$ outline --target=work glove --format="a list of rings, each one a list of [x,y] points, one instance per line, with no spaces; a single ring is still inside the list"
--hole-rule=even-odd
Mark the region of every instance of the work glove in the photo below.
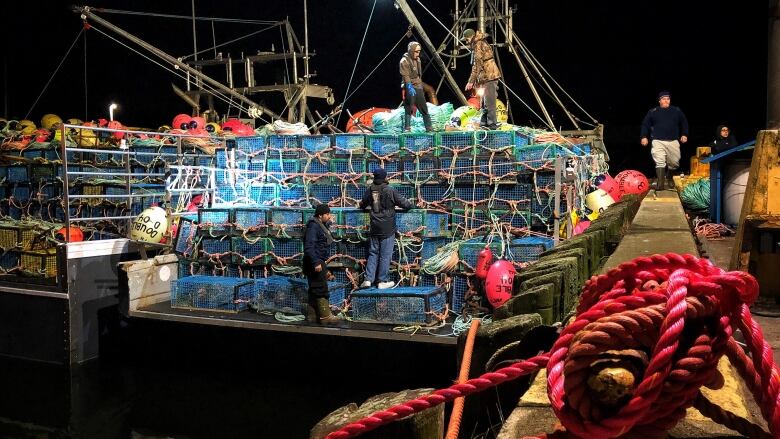
[[[416,91],[414,87],[411,83],[407,83],[407,86],[406,86],[408,94],[413,97],[416,95]]]

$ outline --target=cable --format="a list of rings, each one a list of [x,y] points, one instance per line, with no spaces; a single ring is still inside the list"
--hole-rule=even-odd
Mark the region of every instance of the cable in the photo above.
[[[364,44],[367,34],[373,15],[376,6],[377,0],[374,0],[371,11],[369,16],[361,43],[359,49],[348,84],[345,92],[345,96],[349,94],[349,90],[353,79]],[[339,112],[335,125],[338,126],[341,116],[342,112]],[[346,97],[340,106],[343,108],[346,102]]]
[[[81,35],[85,31],[83,25],[78,34],[71,44],[66,53],[60,61],[55,70],[49,78],[45,85],[23,119],[28,119],[30,115],[42,96],[45,92],[53,79],[56,75],[64,62],[67,58],[73,48]]]

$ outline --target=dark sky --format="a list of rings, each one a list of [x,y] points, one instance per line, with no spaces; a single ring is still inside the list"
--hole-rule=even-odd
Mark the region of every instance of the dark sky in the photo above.
[[[681,107],[691,123],[691,146],[709,143],[719,123],[731,124],[739,141],[751,140],[766,124],[767,3],[759,1],[706,2],[661,0],[624,2],[611,1],[567,2],[556,0],[518,0],[514,23],[516,32],[557,81],[595,118],[605,124],[613,170],[633,167],[649,170],[649,154],[638,146],[638,127],[646,111],[656,104],[657,92],[664,89],[672,92],[672,104]],[[64,118],[85,118],[85,58],[87,85],[87,118],[107,117],[107,106],[113,101],[121,105],[115,117],[127,125],[153,127],[169,122],[175,114],[190,110],[170,89],[171,81],[183,87],[183,81],[92,29],[85,40],[79,39],[29,117],[37,122],[44,113],[53,112]],[[68,1],[46,2],[24,2],[14,6],[13,19],[6,15],[6,45],[3,55],[2,112],[7,117],[24,117],[82,28],[78,15],[70,11]],[[338,102],[343,99],[372,5],[372,0],[309,0],[310,46],[316,53],[310,68],[318,73],[313,82],[332,86]],[[359,84],[404,33],[408,22],[391,0],[378,0],[352,86]],[[106,19],[171,54],[179,56],[192,52],[191,21],[104,14]],[[196,0],[197,15],[268,20],[289,17],[303,40],[303,0],[239,2]],[[346,105],[353,111],[373,106],[392,107],[398,104],[397,62],[406,45],[406,39]],[[190,15],[191,1],[103,0],[89,6],[172,14]],[[280,47],[279,31],[262,34],[221,51],[234,55]],[[500,52],[506,82],[527,102],[532,102],[526,84],[508,53]],[[258,25],[216,24],[216,41],[223,42],[258,29]],[[408,0],[436,44],[442,40],[445,31],[413,0]],[[424,4],[449,26],[453,0],[426,0]],[[517,124],[540,124],[515,100],[510,100]],[[211,44],[211,26],[202,22],[198,28],[199,49]],[[469,69],[462,61],[454,76],[463,85]],[[435,85],[440,78],[435,69],[427,69],[423,79]],[[557,124],[570,129],[562,113],[551,108]],[[440,95],[440,101],[455,101],[445,86]],[[264,71],[265,78],[278,78],[282,69]],[[315,105],[323,113],[325,105]],[[279,109],[270,99],[269,106]]]

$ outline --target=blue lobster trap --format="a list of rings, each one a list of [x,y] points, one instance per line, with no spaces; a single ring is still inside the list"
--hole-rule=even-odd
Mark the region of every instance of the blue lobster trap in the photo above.
[[[171,286],[171,308],[205,310],[232,313],[236,313],[247,308],[248,304],[257,298],[257,290],[254,280],[242,278],[197,275],[177,279]]]
[[[498,151],[513,151],[516,143],[514,131],[508,131],[494,130],[492,131],[484,131],[476,132],[475,135],[478,145],[482,151],[489,151],[493,152]]]
[[[473,287],[470,281],[471,277],[466,275],[459,275],[461,274],[453,276],[452,295],[451,305],[453,312],[460,313],[462,312],[468,296],[474,292]]]
[[[555,144],[540,144],[536,145],[523,147],[516,150],[516,155],[519,166],[521,170],[525,169],[529,170],[554,169],[554,164],[555,158],[561,154],[560,147]]]
[[[263,235],[267,233],[268,223],[268,208],[248,208],[240,207],[234,209],[234,220],[233,222],[237,233],[244,234]]]
[[[301,263],[303,255],[303,242],[299,239],[284,239],[272,238],[270,241],[272,247],[270,251],[277,257],[285,260],[288,265],[298,265]]]
[[[512,260],[516,262],[532,262],[538,260],[541,253],[552,248],[554,244],[554,240],[550,238],[535,236],[526,237],[513,239],[510,243],[509,248]]]
[[[198,257],[202,259],[207,259],[216,262],[230,262],[232,259],[232,250],[231,239],[228,237],[217,238],[205,237],[199,237],[196,245]]]
[[[198,222],[200,231],[202,235],[211,236],[224,235],[230,233],[231,229],[232,215],[232,209],[226,208],[198,208]]]
[[[408,133],[400,135],[402,148],[414,153],[430,152],[433,153],[436,147],[436,138],[435,134],[429,133]]]
[[[266,278],[255,279],[256,287],[258,294],[258,311],[276,311],[290,313],[302,313],[308,301],[308,283],[306,279],[294,278],[279,276],[271,276]],[[342,307],[346,298],[348,284],[339,282],[328,282],[329,304],[334,307]]]
[[[320,204],[330,204],[333,202],[337,202],[342,199],[342,194],[340,186],[332,185],[314,184],[309,187],[308,199],[310,204],[313,206]]]
[[[248,239],[244,237],[234,237],[232,242],[233,250],[233,263],[253,266],[260,265],[266,265],[275,261],[270,253],[272,250],[272,241],[268,238],[264,238]]]
[[[308,153],[315,154],[331,148],[332,144],[332,136],[328,135],[309,135],[305,136],[302,136],[301,139],[302,148]]]
[[[436,157],[426,157],[419,156],[415,157],[408,157],[401,160],[403,171],[403,177],[405,181],[413,183],[422,184],[439,182],[440,163]]]
[[[434,314],[443,312],[446,306],[446,292],[443,288],[423,286],[425,287],[403,287],[381,290],[372,288],[370,289],[358,290],[352,293],[351,303],[353,320],[360,321],[393,324],[428,324],[438,320]]]
[[[401,146],[401,141],[399,136],[395,135],[390,135],[376,134],[367,136],[371,152],[380,157],[396,155],[400,152]]]
[[[272,205],[278,197],[278,185],[274,184],[266,184],[254,183],[249,186],[249,192],[248,196],[251,201],[259,205]]]
[[[361,239],[369,235],[368,234],[370,225],[370,216],[367,211],[353,208],[345,208],[341,209],[334,209],[339,215],[339,225],[344,227],[340,227],[338,235],[346,237],[360,237]]]
[[[474,238],[460,244],[458,250],[458,255],[462,265],[462,270],[468,272],[472,272],[475,270],[478,256],[479,253],[487,246],[496,258],[501,256],[501,243],[495,240],[494,240],[489,244],[481,238]]]
[[[268,138],[268,157],[275,159],[284,159],[297,158],[300,156],[301,144],[301,136],[293,135],[270,135]]]
[[[227,145],[229,149],[232,146],[239,151],[249,156],[255,155],[259,152],[266,150],[268,145],[268,138],[265,136],[250,136],[248,137],[237,137],[231,140],[228,140]]]
[[[334,153],[337,155],[353,155],[358,154],[362,155],[366,153],[366,137],[362,134],[334,134],[334,143],[335,149]]]
[[[436,133],[437,138],[436,142],[440,149],[440,154],[451,154],[455,151],[463,150],[476,145],[476,141],[474,132],[462,132],[453,131],[449,132],[440,132]]]
[[[194,255],[197,232],[197,227],[191,219],[185,218],[180,218],[178,226],[176,240],[174,247],[176,253],[190,257]]]
[[[269,219],[270,225],[269,234],[276,237],[299,237],[303,236],[306,222],[313,212],[313,209],[299,208],[271,208]]]

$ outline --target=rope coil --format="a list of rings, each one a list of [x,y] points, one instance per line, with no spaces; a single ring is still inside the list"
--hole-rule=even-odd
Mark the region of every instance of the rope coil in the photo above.
[[[608,438],[615,437],[661,437],[685,416],[686,409],[694,405],[705,407],[714,419],[737,431],[757,437],[778,437],[780,433],[780,411],[776,411],[780,388],[780,374],[773,361],[771,346],[765,341],[759,324],[752,319],[749,306],[758,296],[758,284],[751,275],[741,272],[725,272],[705,259],[671,253],[638,258],[590,280],[584,286],[575,319],[562,333],[549,353],[530,358],[470,380],[373,414],[328,435],[328,439],[352,437],[442,403],[484,390],[507,381],[547,368],[548,376],[548,394],[553,410],[565,430],[538,437]],[[628,400],[610,410],[588,388],[587,380],[594,360],[615,349],[633,349],[649,353],[649,362],[637,378],[637,384]],[[702,403],[699,390],[702,385],[713,385],[718,381],[717,364],[724,353],[743,376],[769,426],[770,434],[716,407]],[[731,335],[737,328],[744,334],[750,356],[745,354]]]

